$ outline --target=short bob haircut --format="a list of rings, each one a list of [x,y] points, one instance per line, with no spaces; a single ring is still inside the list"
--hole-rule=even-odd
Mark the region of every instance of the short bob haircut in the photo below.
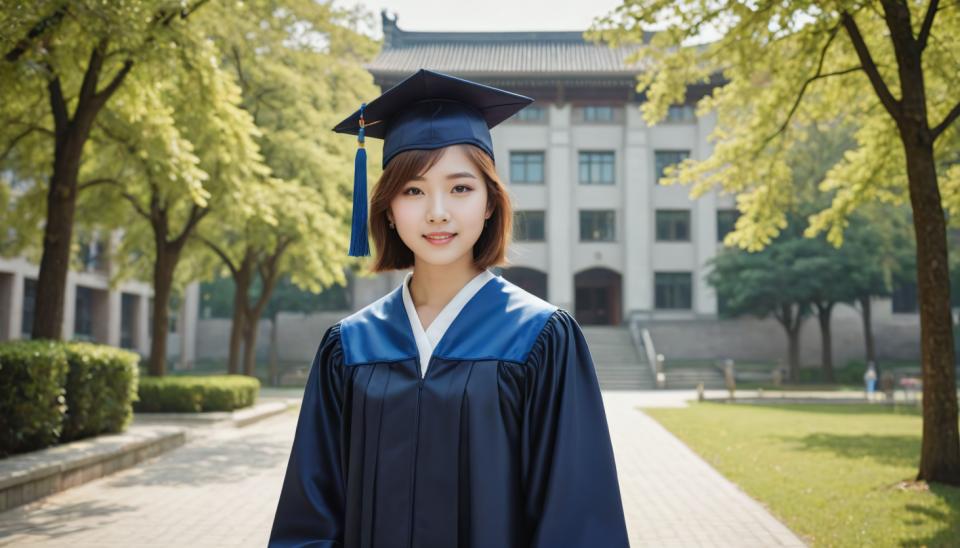
[[[414,149],[401,152],[391,159],[378,181],[371,198],[369,220],[371,234],[378,253],[369,271],[375,273],[412,268],[415,262],[413,252],[402,240],[396,230],[388,227],[389,220],[386,214],[393,199],[411,179],[428,171],[441,157],[446,147],[428,150]],[[480,148],[469,144],[464,144],[465,151],[485,180],[488,196],[487,207],[493,206],[493,211],[473,248],[474,265],[483,270],[493,266],[510,264],[506,257],[506,249],[512,238],[512,208],[507,191],[497,174],[494,163],[490,156]]]

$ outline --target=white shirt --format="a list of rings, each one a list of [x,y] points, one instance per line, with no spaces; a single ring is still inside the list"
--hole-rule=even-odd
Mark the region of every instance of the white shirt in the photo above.
[[[490,280],[496,276],[488,269],[471,279],[444,307],[426,330],[424,330],[410,293],[408,284],[413,275],[412,271],[408,272],[404,278],[402,285],[402,297],[408,318],[417,344],[420,360],[421,378],[425,378],[427,367],[434,350],[444,334],[470,299]]]

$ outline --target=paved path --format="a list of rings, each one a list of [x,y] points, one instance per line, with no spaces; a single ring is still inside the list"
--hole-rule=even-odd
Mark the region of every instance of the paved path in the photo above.
[[[757,502],[720,474],[678,439],[649,416],[637,410],[637,406],[656,407],[674,407],[685,406],[684,400],[696,398],[695,391],[672,391],[604,391],[604,400],[611,432],[631,546],[678,547],[745,547],[806,546],[803,542]]]
[[[242,429],[212,429],[182,447],[127,470],[0,514],[0,546],[33,546],[77,548],[147,546],[184,547],[244,546],[265,547],[298,414],[292,410]],[[724,478],[651,418],[634,408],[638,405],[676,406],[695,396],[692,391],[664,391],[656,392],[604,392],[632,546],[804,546],[801,542],[757,503]]]

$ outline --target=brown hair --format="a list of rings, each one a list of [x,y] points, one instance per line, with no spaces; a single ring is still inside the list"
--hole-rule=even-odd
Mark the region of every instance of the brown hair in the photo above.
[[[392,200],[409,180],[429,170],[442,156],[444,148],[426,150],[416,149],[404,151],[391,158],[373,190],[370,206],[369,221],[370,232],[377,250],[376,258],[369,271],[374,273],[412,268],[414,264],[414,254],[402,240],[396,230],[389,228],[387,214]],[[490,156],[478,147],[469,144],[464,149],[484,178],[487,190],[487,207],[493,206],[493,211],[473,248],[474,265],[483,269],[493,266],[510,264],[506,257],[506,249],[512,237],[512,208],[507,191],[497,174],[494,163]]]

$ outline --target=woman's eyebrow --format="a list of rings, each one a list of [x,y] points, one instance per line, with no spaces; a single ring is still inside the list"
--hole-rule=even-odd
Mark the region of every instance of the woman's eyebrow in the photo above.
[[[467,178],[476,179],[476,176],[469,172],[457,172],[446,175],[446,179],[449,180],[461,178]],[[425,178],[422,176],[416,176],[411,179],[413,181],[425,181]]]

